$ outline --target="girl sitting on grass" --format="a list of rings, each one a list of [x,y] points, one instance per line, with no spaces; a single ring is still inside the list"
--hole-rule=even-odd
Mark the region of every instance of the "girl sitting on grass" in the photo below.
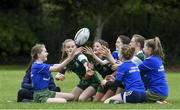
[[[143,63],[139,65],[139,68],[142,73],[146,75],[147,83],[146,81],[147,93],[147,101],[150,102],[156,102],[162,104],[167,103],[165,99],[168,97],[168,83],[166,79],[166,76],[163,63],[164,56],[163,49],[161,45],[160,39],[157,37],[153,38],[155,39],[150,39],[146,41],[145,40],[145,44],[143,50],[147,58],[143,61]]]
[[[93,95],[95,95],[97,89],[100,83],[100,81],[96,74],[92,69],[87,58],[83,53],[78,53],[72,61],[68,63],[66,67],[62,69],[61,70],[56,76],[56,79],[60,80],[64,80],[64,75],[66,71],[67,70],[71,71],[76,74],[79,78],[79,84],[72,90],[72,94],[73,94],[75,98],[73,99],[76,101],[86,101],[90,99]],[[75,40],[70,39],[66,39],[63,43],[62,50],[62,60],[63,62],[64,58],[71,56],[71,54],[77,47],[74,41]]]
[[[139,70],[137,66],[131,60],[132,56],[133,57],[135,50],[136,49],[129,47],[131,46],[125,45],[124,45],[121,50],[121,52],[122,64],[118,67],[116,75],[115,80],[114,82],[108,82],[105,80],[103,80],[102,85],[112,85],[112,84],[118,87],[119,85],[123,84],[124,88],[124,92],[121,93],[113,96],[104,101],[104,103],[127,103],[127,102],[131,103],[135,103],[144,102],[146,98],[146,94],[143,82],[142,82]]]
[[[76,50],[76,52],[74,51],[68,56],[66,60],[60,64],[53,64],[55,65],[46,64],[43,62],[47,61],[48,52],[47,51],[44,44],[36,44],[31,50],[32,64],[30,64],[29,69],[31,69],[31,74],[32,84],[34,92],[33,96],[34,102],[43,103],[47,102],[48,103],[64,103],[70,100],[73,100],[74,98],[73,94],[69,93],[56,92],[52,91],[49,90],[48,87],[50,80],[51,76],[51,72],[57,72],[73,59],[75,55],[79,52],[80,52],[80,49]]]
[[[107,79],[108,76],[114,73],[115,72],[111,69],[112,65],[109,60],[106,56],[102,54],[103,47],[104,45],[107,49],[109,47],[108,43],[106,41],[99,39],[98,40],[94,42],[93,46],[93,50],[91,47],[88,47],[84,48],[86,53],[87,53],[93,57],[92,65],[93,63],[94,67],[93,65],[95,71],[96,71],[101,75],[103,79]],[[98,89],[97,90],[96,94],[93,101],[101,101],[103,102],[108,98],[112,96],[116,93],[117,88],[113,86],[107,87],[106,87],[99,85]]]

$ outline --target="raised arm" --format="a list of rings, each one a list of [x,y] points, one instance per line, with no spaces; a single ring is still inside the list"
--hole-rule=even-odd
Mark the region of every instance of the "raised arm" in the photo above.
[[[54,72],[58,72],[59,70],[67,65],[78,53],[82,52],[82,48],[81,47],[76,49],[71,53],[72,54],[68,56],[64,61],[59,64],[55,64],[49,68],[49,71]]]
[[[108,62],[105,60],[100,59],[96,54],[95,55],[91,47],[85,47],[84,49],[85,53],[86,53],[92,56],[99,64],[104,65]]]
[[[113,57],[111,53],[111,52],[107,47],[103,46],[102,54],[103,53],[106,57],[107,55],[107,57],[109,60],[111,64],[115,64],[116,62],[116,61]]]

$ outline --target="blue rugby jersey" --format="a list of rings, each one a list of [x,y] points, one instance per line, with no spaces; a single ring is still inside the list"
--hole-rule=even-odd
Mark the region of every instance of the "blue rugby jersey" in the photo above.
[[[118,61],[120,60],[120,53],[118,51],[114,51],[113,53],[112,51],[112,55],[115,60]]]
[[[45,63],[41,64],[33,63],[31,69],[31,73],[32,85],[34,90],[39,90],[48,89],[48,87],[50,80],[51,76],[51,72],[49,70],[50,66],[53,66],[49,64],[43,64]]]
[[[143,63],[138,66],[140,70],[142,73],[147,75],[147,89],[154,93],[155,93],[162,96],[168,96],[168,83],[166,79],[165,73],[164,66],[160,57],[156,56],[152,56],[147,58],[143,61]]]
[[[133,62],[129,60],[130,61],[127,61],[122,64],[118,67],[116,76],[115,80],[121,81],[123,84],[125,88],[125,91],[130,91],[128,90],[140,92],[145,92],[144,84],[143,83],[141,79],[140,73],[138,67]]]

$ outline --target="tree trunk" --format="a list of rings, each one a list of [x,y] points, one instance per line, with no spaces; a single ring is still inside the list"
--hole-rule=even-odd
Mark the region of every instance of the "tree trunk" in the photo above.
[[[102,32],[104,25],[103,23],[101,14],[98,14],[97,19],[97,23],[96,32],[94,40],[95,42],[97,39],[101,39],[102,37]]]

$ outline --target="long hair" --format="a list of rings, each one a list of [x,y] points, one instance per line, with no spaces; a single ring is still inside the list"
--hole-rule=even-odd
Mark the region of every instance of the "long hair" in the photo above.
[[[125,45],[122,47],[121,54],[122,58],[125,60],[130,60],[134,55],[135,49],[134,48],[129,46],[130,45]]]
[[[37,44],[33,46],[31,50],[31,60],[26,70],[27,73],[30,73],[32,64],[38,57],[38,54],[42,52],[42,48],[46,47],[45,46],[44,44]]]
[[[152,55],[158,56],[162,58],[163,60],[165,56],[163,50],[159,37],[155,37],[154,39],[150,39],[146,41],[146,46],[150,48],[152,48]]]
[[[61,49],[62,53],[61,60],[60,62],[64,60],[67,56],[67,53],[65,51],[65,47],[67,42],[74,42],[74,40],[70,39],[66,39],[62,44],[62,48]]]

